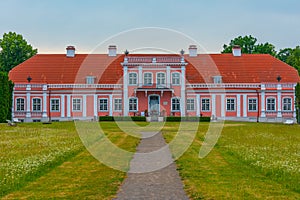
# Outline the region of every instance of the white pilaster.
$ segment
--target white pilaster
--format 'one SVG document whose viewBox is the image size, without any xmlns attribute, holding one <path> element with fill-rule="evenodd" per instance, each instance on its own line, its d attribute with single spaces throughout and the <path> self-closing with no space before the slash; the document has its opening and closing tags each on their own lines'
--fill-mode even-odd
<svg viewBox="0 0 300 200">
<path fill-rule="evenodd" d="M 98 115 L 98 105 L 97 107 L 98 103 L 98 95 L 96 94 L 94 94 L 94 98 L 93 103 L 94 107 L 93 105 L 94 117 L 97 117 Z"/>
<path fill-rule="evenodd" d="M 201 112 L 200 114 L 200 94 L 197 94 L 196 97 L 196 110 L 197 108 L 196 112 L 196 116 L 200 116 Z"/>
<path fill-rule="evenodd" d="M 282 89 L 281 84 L 278 84 L 277 87 L 277 117 L 280 118 L 282 117 L 281 106 L 281 91 Z"/>
<path fill-rule="evenodd" d="M 123 66 L 123 93 L 123 108 L 124 112 L 123 114 L 124 116 L 128 116 L 129 109 L 128 94 L 128 68 L 127 66 Z"/>
<path fill-rule="evenodd" d="M 236 95 L 237 101 L 237 106 L 236 104 L 237 108 L 237 117 L 241 117 L 241 99 L 240 94 L 238 94 Z"/>
<path fill-rule="evenodd" d="M 170 70 L 170 66 L 167 66 L 166 69 L 166 84 L 167 88 L 170 88 L 171 86 L 171 77 Z"/>
<path fill-rule="evenodd" d="M 47 91 L 43 91 L 43 110 L 42 117 L 45 118 L 47 117 Z"/>
<path fill-rule="evenodd" d="M 243 94 L 243 117 L 247 117 L 247 94 Z"/>
<path fill-rule="evenodd" d="M 261 117 L 266 117 L 265 112 L 265 86 L 263 83 L 261 86 Z"/>
<path fill-rule="evenodd" d="M 181 86 L 181 98 L 180 102 L 181 112 L 181 116 L 184 117 L 186 113 L 186 95 L 185 91 L 186 93 L 185 89 L 186 91 L 185 82 L 185 66 L 181 66 L 181 81 L 182 79 Z"/>
<path fill-rule="evenodd" d="M 221 94 L 221 117 L 224 118 L 225 118 L 225 94 Z"/>
<path fill-rule="evenodd" d="M 214 94 L 212 94 L 212 115 L 215 119 L 216 117 L 216 95 Z"/>
<path fill-rule="evenodd" d="M 12 117 L 11 115 L 12 119 L 14 118 L 15 104 L 15 97 L 14 93 L 15 91 L 13 87 L 12 100 L 12 104 L 11 113 Z"/>
<path fill-rule="evenodd" d="M 83 117 L 87 117 L 87 103 L 86 99 L 88 99 L 86 97 L 88 96 L 84 95 L 83 96 L 83 114 L 82 112 Z"/>
<path fill-rule="evenodd" d="M 293 92 L 294 96 L 292 103 L 293 106 L 294 104 L 293 109 L 293 117 L 296 118 L 297 117 L 296 110 L 297 112 L 296 105 L 296 100 L 295 91 L 296 83 L 293 88 Z"/>
<path fill-rule="evenodd" d="M 71 102 L 72 104 L 71 99 L 71 95 L 67 95 L 67 117 L 70 118 L 71 116 Z"/>
<path fill-rule="evenodd" d="M 109 116 L 113 116 L 113 98 L 111 93 L 109 96 Z"/>
<path fill-rule="evenodd" d="M 26 118 L 31 118 L 31 96 L 30 92 L 31 90 L 31 86 L 29 83 L 26 88 L 26 104 L 27 102 L 26 109 Z"/>
<path fill-rule="evenodd" d="M 139 66 L 138 71 L 138 80 L 139 82 L 138 83 L 139 87 L 142 87 L 143 83 L 143 74 L 142 76 L 143 72 L 142 74 L 143 69 L 142 66 Z"/>
<path fill-rule="evenodd" d="M 61 118 L 64 118 L 65 116 L 65 95 L 61 95 Z"/>
</svg>

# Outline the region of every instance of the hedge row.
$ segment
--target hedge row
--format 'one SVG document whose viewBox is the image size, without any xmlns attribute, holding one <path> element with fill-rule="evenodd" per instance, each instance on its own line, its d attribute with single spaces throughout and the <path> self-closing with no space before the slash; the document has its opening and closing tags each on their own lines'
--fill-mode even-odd
<svg viewBox="0 0 300 200">
<path fill-rule="evenodd" d="M 124 117 L 114 116 L 116 117 L 110 116 L 100 116 L 99 119 L 99 121 L 146 121 L 146 117 L 138 116 L 128 117 Z"/>
<path fill-rule="evenodd" d="M 115 116 L 117 117 L 109 116 L 100 116 L 99 119 L 99 121 L 146 121 L 146 117 L 139 116 L 125 117 Z M 210 122 L 210 117 L 167 117 L 164 119 L 168 122 L 172 122 L 189 121 L 195 121 L 206 122 Z"/>
<path fill-rule="evenodd" d="M 188 121 L 197 122 L 195 121 L 204 122 L 210 122 L 210 117 L 166 117 L 166 121 L 169 122 L 177 122 L 184 121 Z"/>
</svg>

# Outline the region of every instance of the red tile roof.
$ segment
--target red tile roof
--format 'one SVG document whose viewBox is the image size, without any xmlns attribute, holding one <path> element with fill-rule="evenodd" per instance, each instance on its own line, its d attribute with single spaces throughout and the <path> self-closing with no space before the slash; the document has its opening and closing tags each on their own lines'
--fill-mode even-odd
<svg viewBox="0 0 300 200">
<path fill-rule="evenodd" d="M 28 76 L 32 77 L 32 83 L 45 83 L 60 84 L 85 83 L 86 76 L 95 76 L 98 83 L 109 84 L 122 83 L 122 68 L 121 64 L 124 60 L 124 55 L 119 55 L 116 57 L 110 57 L 105 54 L 78 54 L 73 58 L 69 58 L 64 54 L 38 54 L 12 69 L 9 74 L 10 79 L 15 83 L 25 83 Z M 228 83 L 250 83 L 273 82 L 277 82 L 276 78 L 279 74 L 282 78 L 281 82 L 286 82 L 293 83 L 300 82 L 298 72 L 292 67 L 282 62 L 267 54 L 244 54 L 240 57 L 235 57 L 231 54 L 201 54 L 196 57 L 190 57 L 185 54 L 185 59 L 188 63 L 186 70 L 186 75 L 189 83 L 212 83 L 212 76 L 219 75 L 223 76 L 223 82 Z M 130 56 L 136 56 L 151 57 L 158 56 L 157 54 L 130 54 Z M 160 54 L 159 57 L 164 56 L 164 54 Z M 172 55 L 178 57 L 178 55 Z"/>
</svg>

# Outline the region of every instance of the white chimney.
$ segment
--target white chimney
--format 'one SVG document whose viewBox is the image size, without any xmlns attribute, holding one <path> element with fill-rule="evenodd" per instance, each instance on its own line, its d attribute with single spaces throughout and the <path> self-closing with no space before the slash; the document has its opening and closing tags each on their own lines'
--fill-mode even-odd
<svg viewBox="0 0 300 200">
<path fill-rule="evenodd" d="M 238 57 L 240 57 L 242 55 L 241 48 L 239 45 L 234 45 L 232 48 L 232 50 L 233 56 Z"/>
<path fill-rule="evenodd" d="M 67 46 L 66 50 L 67 50 L 66 56 L 69 57 L 75 57 L 75 47 L 73 46 Z"/>
<path fill-rule="evenodd" d="M 195 45 L 190 45 L 189 48 L 189 56 L 192 57 L 197 57 L 197 46 Z"/>
<path fill-rule="evenodd" d="M 108 56 L 117 56 L 117 49 L 116 45 L 110 45 L 108 48 Z"/>
</svg>

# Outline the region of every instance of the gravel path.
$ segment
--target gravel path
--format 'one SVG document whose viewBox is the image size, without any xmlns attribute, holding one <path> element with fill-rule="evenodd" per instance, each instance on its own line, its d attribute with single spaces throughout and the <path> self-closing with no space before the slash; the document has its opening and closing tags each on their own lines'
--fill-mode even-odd
<svg viewBox="0 0 300 200">
<path fill-rule="evenodd" d="M 147 132 L 142 133 L 142 138 L 141 142 L 137 148 L 137 151 L 130 164 L 130 170 L 119 191 L 116 200 L 122 200 L 149 199 L 153 200 L 157 199 L 161 200 L 162 199 L 183 200 L 188 198 L 183 189 L 183 185 L 180 177 L 176 169 L 176 166 L 172 159 L 170 151 L 163 138 L 161 133 Z"/>
</svg>

